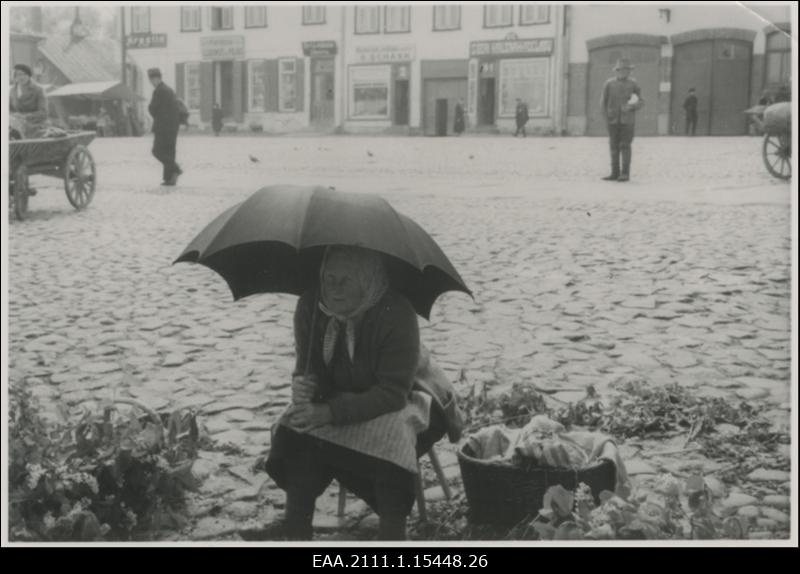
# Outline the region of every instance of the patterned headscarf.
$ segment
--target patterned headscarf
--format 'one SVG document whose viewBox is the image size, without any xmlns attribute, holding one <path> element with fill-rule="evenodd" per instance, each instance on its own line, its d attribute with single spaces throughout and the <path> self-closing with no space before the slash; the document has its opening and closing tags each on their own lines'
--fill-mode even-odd
<svg viewBox="0 0 800 574">
<path fill-rule="evenodd" d="M 331 246 L 326 249 L 320 269 L 320 288 L 321 298 L 319 306 L 323 313 L 329 317 L 323 341 L 323 358 L 326 365 L 330 364 L 335 350 L 339 335 L 344 327 L 349 358 L 353 361 L 355 348 L 355 334 L 356 326 L 366 311 L 374 306 L 385 294 L 389 286 L 388 276 L 384 265 L 382 256 L 377 252 L 357 247 L 337 246 Z M 346 315 L 335 313 L 328 307 L 328 297 L 324 278 L 328 261 L 333 254 L 342 255 L 354 262 L 357 270 L 357 280 L 362 288 L 363 299 L 355 309 Z"/>
</svg>

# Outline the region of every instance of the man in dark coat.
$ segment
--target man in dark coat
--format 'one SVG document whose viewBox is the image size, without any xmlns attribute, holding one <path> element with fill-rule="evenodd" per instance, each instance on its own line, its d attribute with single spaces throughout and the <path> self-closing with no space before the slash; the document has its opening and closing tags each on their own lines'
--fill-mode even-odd
<svg viewBox="0 0 800 574">
<path fill-rule="evenodd" d="M 528 107 L 526 103 L 517 98 L 516 101 L 516 106 L 515 117 L 517 129 L 514 135 L 516 138 L 521 132 L 523 137 L 526 137 L 525 125 L 526 125 L 529 119 L 529 114 Z"/>
<path fill-rule="evenodd" d="M 173 90 L 163 82 L 160 70 L 152 67 L 147 73 L 154 90 L 148 110 L 153 119 L 153 125 L 154 141 L 152 151 L 153 155 L 163 164 L 163 185 L 174 186 L 182 172 L 175 160 L 176 152 L 176 143 L 180 122 L 177 98 Z"/>
<path fill-rule="evenodd" d="M 698 118 L 698 113 L 697 109 L 698 105 L 698 100 L 696 94 L 695 89 L 691 87 L 683 104 L 683 107 L 685 111 L 686 121 L 686 135 L 690 135 L 695 136 Z"/>
<path fill-rule="evenodd" d="M 629 77 L 631 71 L 634 67 L 628 58 L 621 58 L 617 63 L 614 69 L 617 77 L 608 79 L 604 86 L 601 104 L 602 108 L 601 112 L 607 123 L 609 135 L 609 143 L 611 159 L 611 174 L 603 180 L 624 182 L 629 180 L 632 151 L 631 146 L 634 135 L 635 121 L 635 114 L 644 104 L 639 85 Z"/>
<path fill-rule="evenodd" d="M 457 135 L 461 135 L 465 129 L 465 111 L 463 98 L 461 98 L 456 105 L 454 111 L 454 125 L 453 130 Z"/>
</svg>

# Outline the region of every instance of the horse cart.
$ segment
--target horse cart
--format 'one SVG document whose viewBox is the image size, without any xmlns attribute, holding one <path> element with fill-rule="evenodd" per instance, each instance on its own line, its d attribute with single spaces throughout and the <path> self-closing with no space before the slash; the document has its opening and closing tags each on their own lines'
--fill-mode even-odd
<svg viewBox="0 0 800 574">
<path fill-rule="evenodd" d="M 61 137 L 13 140 L 9 141 L 9 206 L 19 220 L 23 220 L 28 208 L 29 196 L 36 194 L 29 186 L 29 176 L 34 175 L 45 175 L 62 179 L 67 197 L 71 205 L 79 211 L 89 205 L 94 195 L 96 187 L 96 166 L 88 146 L 95 136 L 95 132 L 81 132 L 69 132 Z"/>
<path fill-rule="evenodd" d="M 769 173 L 775 177 L 786 180 L 791 178 L 792 137 L 791 130 L 791 102 L 780 102 L 767 106 L 760 105 L 749 109 L 745 112 L 750 114 L 758 132 L 763 133 L 762 154 L 765 165 Z"/>
</svg>

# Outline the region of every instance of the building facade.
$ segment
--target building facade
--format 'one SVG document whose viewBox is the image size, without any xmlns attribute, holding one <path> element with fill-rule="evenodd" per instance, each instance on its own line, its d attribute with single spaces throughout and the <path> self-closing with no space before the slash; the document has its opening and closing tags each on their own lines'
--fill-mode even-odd
<svg viewBox="0 0 800 574">
<path fill-rule="evenodd" d="M 747 119 L 743 111 L 754 104 L 764 90 L 773 90 L 779 85 L 790 81 L 791 50 L 789 6 L 746 7 L 738 3 L 711 5 L 578 5 L 571 7 L 569 17 L 568 134 L 603 135 L 606 131 L 600 111 L 600 101 L 603 84 L 612 75 L 614 62 L 620 57 L 628 57 L 637 65 L 632 75 L 640 84 L 646 105 L 637 115 L 636 134 L 641 135 L 684 134 L 683 102 L 690 88 L 695 88 L 698 99 L 698 135 L 736 135 L 748 133 Z"/>
<path fill-rule="evenodd" d="M 762 91 L 787 81 L 790 67 L 789 6 L 761 7 L 758 15 L 733 3 L 703 6 L 498 4 L 397 5 L 137 6 L 124 8 L 126 47 L 139 66 L 137 81 L 149 92 L 144 71 L 157 66 L 191 110 L 191 124 L 207 128 L 215 102 L 221 106 L 225 123 L 238 129 L 284 133 L 307 130 L 433 134 L 443 120 L 451 132 L 455 104 L 464 101 L 468 130 L 507 133 L 515 130 L 514 114 L 517 97 L 529 104 L 529 131 L 545 134 L 605 135 L 599 108 L 600 92 L 618 57 L 632 58 L 646 104 L 636 120 L 638 135 L 682 133 L 682 103 L 690 86 L 696 89 L 699 101 L 698 134 L 744 134 L 748 128 L 743 110 L 752 105 Z"/>
</svg>

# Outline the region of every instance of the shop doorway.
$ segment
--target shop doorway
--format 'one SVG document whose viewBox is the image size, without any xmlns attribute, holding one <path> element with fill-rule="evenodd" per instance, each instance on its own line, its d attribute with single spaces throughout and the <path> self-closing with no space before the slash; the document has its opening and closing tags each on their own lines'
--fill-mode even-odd
<svg viewBox="0 0 800 574">
<path fill-rule="evenodd" d="M 478 125 L 494 125 L 495 121 L 495 77 L 481 78 L 479 83 L 478 116 Z"/>
<path fill-rule="evenodd" d="M 310 121 L 316 127 L 325 128 L 330 127 L 334 124 L 335 64 L 332 58 L 312 59 L 311 98 Z"/>
<path fill-rule="evenodd" d="M 690 88 L 695 88 L 698 99 L 698 114 L 697 135 L 743 135 L 747 133 L 747 120 L 742 111 L 749 106 L 752 44 L 737 40 L 716 39 L 681 44 L 674 48 L 673 65 L 671 113 L 671 133 L 680 134 L 685 133 L 683 102 Z"/>
<path fill-rule="evenodd" d="M 436 127 L 436 100 L 447 99 L 447 130 L 449 134 L 453 129 L 455 106 L 462 97 L 466 102 L 467 94 L 467 79 L 455 79 L 429 79 L 424 81 L 423 120 L 423 127 L 425 135 L 435 135 Z"/>
<path fill-rule="evenodd" d="M 409 80 L 405 79 L 396 79 L 394 86 L 394 125 L 403 126 L 408 125 L 409 121 Z"/>
<path fill-rule="evenodd" d="M 234 80 L 233 61 L 220 61 L 213 64 L 214 90 L 214 101 L 220 103 L 223 114 L 223 119 L 228 119 L 232 118 L 234 113 L 233 106 L 233 94 Z"/>
</svg>

